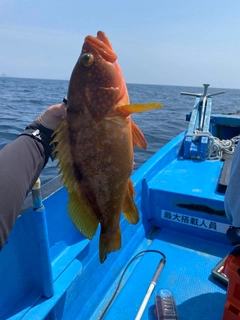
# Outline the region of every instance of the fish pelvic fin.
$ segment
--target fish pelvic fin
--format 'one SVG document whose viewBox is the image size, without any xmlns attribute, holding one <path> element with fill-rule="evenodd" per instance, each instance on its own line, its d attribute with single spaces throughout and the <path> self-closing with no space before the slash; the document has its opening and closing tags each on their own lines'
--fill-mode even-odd
<svg viewBox="0 0 240 320">
<path fill-rule="evenodd" d="M 143 103 L 135 104 L 123 105 L 116 107 L 116 111 L 121 115 L 126 117 L 133 113 L 146 112 L 148 111 L 157 109 L 162 107 L 164 105 L 155 102 L 151 102 L 149 103 Z"/>
<path fill-rule="evenodd" d="M 132 179 L 129 179 L 128 184 L 127 191 L 125 199 L 123 206 L 123 213 L 125 218 L 129 223 L 133 224 L 137 224 L 139 221 L 139 215 L 138 210 L 135 203 L 133 199 L 133 197 L 135 194 L 133 184 L 131 180 Z"/>
<path fill-rule="evenodd" d="M 137 125 L 131 120 L 132 137 L 133 141 L 133 147 L 137 146 L 145 150 L 146 150 L 147 146 L 147 143 L 143 134 Z"/>
<path fill-rule="evenodd" d="M 102 262 L 103 264 L 107 257 L 110 252 L 118 251 L 121 247 L 121 236 L 120 227 L 118 227 L 118 228 L 115 232 L 109 233 L 103 233 L 101 232 L 100 236 L 100 240 L 99 257 L 101 264 Z"/>
<path fill-rule="evenodd" d="M 93 237 L 96 232 L 99 222 L 97 218 L 94 214 L 88 202 L 84 196 L 80 185 L 74 173 L 74 167 L 71 152 L 68 133 L 68 127 L 67 120 L 63 119 L 53 134 L 54 137 L 52 143 L 58 143 L 53 151 L 56 160 L 58 159 L 57 167 L 60 167 L 59 174 L 62 174 L 61 180 L 63 181 L 63 185 L 66 186 L 67 190 L 69 194 L 68 211 L 69 216 L 76 228 L 86 237 L 90 239 Z"/>
</svg>

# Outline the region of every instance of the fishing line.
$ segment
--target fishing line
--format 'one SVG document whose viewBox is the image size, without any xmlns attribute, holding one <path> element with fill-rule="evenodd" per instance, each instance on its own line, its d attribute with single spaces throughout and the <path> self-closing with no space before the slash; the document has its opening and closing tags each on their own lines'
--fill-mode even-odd
<svg viewBox="0 0 240 320">
<path fill-rule="evenodd" d="M 160 251 L 158 250 L 154 250 L 148 249 L 150 250 L 144 250 L 138 253 L 134 256 L 132 258 L 127 265 L 123 271 L 118 283 L 118 284 L 112 296 L 104 310 L 100 317 L 97 319 L 101 320 L 103 319 L 113 302 L 119 290 L 121 283 L 126 272 L 129 267 L 132 263 L 134 261 L 139 257 L 146 253 L 157 253 L 161 255 L 166 263 L 166 255 Z"/>
</svg>

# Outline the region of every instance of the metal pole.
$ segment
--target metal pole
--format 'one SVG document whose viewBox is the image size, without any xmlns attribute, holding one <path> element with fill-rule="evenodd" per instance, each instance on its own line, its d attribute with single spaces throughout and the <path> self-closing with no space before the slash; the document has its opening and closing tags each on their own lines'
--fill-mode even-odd
<svg viewBox="0 0 240 320">
<path fill-rule="evenodd" d="M 37 210 L 43 207 L 41 191 L 41 182 L 39 177 L 32 188 L 32 192 L 33 208 L 35 210 Z"/>
<path fill-rule="evenodd" d="M 157 282 L 159 278 L 163 268 L 166 262 L 167 261 L 163 258 L 162 258 L 159 263 L 156 270 L 151 282 L 148 289 L 146 294 L 141 305 L 137 315 L 135 319 L 136 320 L 140 320 L 145 310 L 147 304 L 155 287 Z"/>
<path fill-rule="evenodd" d="M 203 124 L 205 115 L 205 111 L 207 98 L 207 92 L 209 85 L 210 84 L 203 84 L 204 88 L 203 98 L 202 107 L 201 119 L 200 121 L 199 130 L 202 131 L 203 129 Z"/>
</svg>

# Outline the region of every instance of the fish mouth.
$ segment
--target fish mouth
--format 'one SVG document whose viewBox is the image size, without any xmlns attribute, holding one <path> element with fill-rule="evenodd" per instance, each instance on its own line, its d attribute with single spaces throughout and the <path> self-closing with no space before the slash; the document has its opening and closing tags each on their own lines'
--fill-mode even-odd
<svg viewBox="0 0 240 320">
<path fill-rule="evenodd" d="M 112 63 L 116 61 L 117 60 L 117 56 L 113 49 L 109 40 L 105 33 L 101 31 L 98 31 L 97 36 L 98 37 L 90 36 L 90 35 L 85 38 L 85 42 L 87 42 L 95 48 L 101 57 L 107 61 Z"/>
</svg>

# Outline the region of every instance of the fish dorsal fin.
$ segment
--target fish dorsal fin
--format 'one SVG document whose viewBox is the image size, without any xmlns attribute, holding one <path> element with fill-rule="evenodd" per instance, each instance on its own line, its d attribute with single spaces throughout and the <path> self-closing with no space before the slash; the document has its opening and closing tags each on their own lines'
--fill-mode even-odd
<svg viewBox="0 0 240 320">
<path fill-rule="evenodd" d="M 139 215 L 138 210 L 135 203 L 133 199 L 134 194 L 135 195 L 132 181 L 129 179 L 128 183 L 126 197 L 123 206 L 123 212 L 124 216 L 128 222 L 134 224 L 138 223 L 139 219 Z"/>
<path fill-rule="evenodd" d="M 124 116 L 128 116 L 133 113 L 146 112 L 148 111 L 157 109 L 162 107 L 164 105 L 162 104 L 157 103 L 153 102 L 149 102 L 151 103 L 146 103 L 134 104 L 124 105 L 116 107 L 116 111 L 120 114 Z"/>
<path fill-rule="evenodd" d="M 147 146 L 147 143 L 145 139 L 143 134 L 137 125 L 131 120 L 132 135 L 133 143 L 133 147 L 137 146 L 145 150 L 146 150 Z"/>
<path fill-rule="evenodd" d="M 92 210 L 84 196 L 80 186 L 76 178 L 74 169 L 74 165 L 71 154 L 68 132 L 67 127 L 67 119 L 64 119 L 58 127 L 53 134 L 54 138 L 52 142 L 53 143 L 57 142 L 57 145 L 54 150 L 55 157 L 58 161 L 57 167 L 61 167 L 59 172 L 62 176 L 63 184 L 66 186 L 69 193 L 68 212 L 69 216 L 73 223 L 80 232 L 85 236 L 91 240 L 97 229 L 99 222 L 97 218 L 94 214 Z"/>
</svg>

